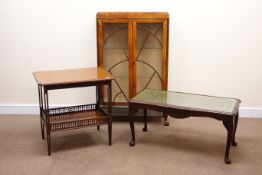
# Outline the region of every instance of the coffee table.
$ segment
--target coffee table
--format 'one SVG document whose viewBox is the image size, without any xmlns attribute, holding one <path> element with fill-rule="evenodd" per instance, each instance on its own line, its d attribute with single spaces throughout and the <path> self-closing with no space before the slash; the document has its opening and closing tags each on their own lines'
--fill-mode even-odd
<svg viewBox="0 0 262 175">
<path fill-rule="evenodd" d="M 205 95 L 185 93 L 179 92 L 165 91 L 150 89 L 146 89 L 134 97 L 129 101 L 129 120 L 132 137 L 132 139 L 129 144 L 134 147 L 135 143 L 135 139 L 134 118 L 135 114 L 139 109 L 143 109 L 144 113 L 144 126 L 143 131 L 147 131 L 147 109 L 163 112 L 166 115 L 176 118 L 199 117 L 208 117 L 216 119 L 222 121 L 227 131 L 227 139 L 224 160 L 226 164 L 230 164 L 229 151 L 231 146 L 237 146 L 237 142 L 235 140 L 235 136 L 238 123 L 239 113 L 239 105 L 241 102 L 239 99 L 222 97 L 209 96 Z"/>
</svg>

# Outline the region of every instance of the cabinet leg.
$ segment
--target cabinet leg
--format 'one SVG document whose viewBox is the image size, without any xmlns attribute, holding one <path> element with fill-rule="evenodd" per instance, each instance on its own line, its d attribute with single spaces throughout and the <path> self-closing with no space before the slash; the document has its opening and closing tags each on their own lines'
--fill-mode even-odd
<svg viewBox="0 0 262 175">
<path fill-rule="evenodd" d="M 97 129 L 99 132 L 100 128 L 100 125 L 97 125 Z"/>
<path fill-rule="evenodd" d="M 163 113 L 164 121 L 164 126 L 169 126 L 169 124 L 168 119 L 167 121 L 168 115 L 165 113 Z"/>
<path fill-rule="evenodd" d="M 110 124 L 108 124 L 108 134 L 109 140 L 109 144 L 111 147 L 112 134 L 112 123 Z"/>
<path fill-rule="evenodd" d="M 147 109 L 143 109 L 144 119 L 144 124 L 143 131 L 146 132 L 147 132 Z"/>
</svg>

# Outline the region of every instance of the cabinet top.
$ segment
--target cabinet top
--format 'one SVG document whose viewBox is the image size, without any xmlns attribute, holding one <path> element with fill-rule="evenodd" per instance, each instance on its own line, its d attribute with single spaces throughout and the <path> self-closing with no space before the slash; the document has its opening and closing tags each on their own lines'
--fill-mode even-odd
<svg viewBox="0 0 262 175">
<path fill-rule="evenodd" d="M 111 74 L 107 72 L 102 68 L 98 67 L 99 68 L 88 68 L 70 69 L 62 70 L 42 71 L 34 72 L 33 75 L 36 81 L 39 85 L 59 85 L 64 84 L 83 83 L 88 82 L 103 81 L 112 80 L 113 78 Z"/>
<path fill-rule="evenodd" d="M 115 18 L 131 18 L 129 19 L 136 18 L 145 18 L 149 19 L 152 18 L 167 19 L 169 18 L 169 14 L 166 12 L 98 12 L 96 15 L 97 18 L 108 18 L 106 19 Z"/>
</svg>

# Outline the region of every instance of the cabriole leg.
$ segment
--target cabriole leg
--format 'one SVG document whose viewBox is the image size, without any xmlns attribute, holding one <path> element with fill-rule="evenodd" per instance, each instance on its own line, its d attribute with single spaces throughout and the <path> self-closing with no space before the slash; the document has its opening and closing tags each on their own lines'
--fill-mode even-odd
<svg viewBox="0 0 262 175">
<path fill-rule="evenodd" d="M 135 112 L 133 108 L 129 105 L 129 116 L 128 114 L 129 118 L 129 122 L 131 131 L 131 134 L 132 138 L 129 144 L 131 146 L 135 146 L 135 137 L 134 122 L 134 114 Z"/>
<path fill-rule="evenodd" d="M 237 143 L 235 139 L 236 131 L 238 124 L 239 114 L 238 112 L 234 119 L 234 132 L 233 137 L 232 146 L 237 146 Z"/>
<path fill-rule="evenodd" d="M 233 120 L 229 120 L 231 121 L 223 121 L 223 123 L 225 127 L 227 130 L 227 140 L 225 154 L 224 160 L 226 164 L 230 164 L 231 162 L 230 158 L 229 157 L 230 145 L 231 147 L 233 136 Z"/>
</svg>

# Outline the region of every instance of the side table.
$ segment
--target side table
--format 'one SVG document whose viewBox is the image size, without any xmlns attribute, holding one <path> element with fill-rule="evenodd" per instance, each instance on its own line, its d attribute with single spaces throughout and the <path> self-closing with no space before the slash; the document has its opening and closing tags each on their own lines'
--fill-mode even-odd
<svg viewBox="0 0 262 175">
<path fill-rule="evenodd" d="M 33 75 L 38 85 L 39 104 L 40 110 L 40 122 L 42 139 L 46 138 L 44 132 L 46 132 L 47 140 L 48 155 L 51 155 L 51 132 L 59 131 L 63 130 L 74 129 L 80 128 L 88 126 L 97 126 L 98 131 L 101 125 L 108 124 L 108 129 L 109 145 L 111 145 L 112 131 L 112 96 L 111 92 L 112 86 L 112 75 L 101 68 L 82 68 L 80 69 L 57 70 L 55 71 L 44 71 L 34 72 Z M 51 90 L 55 90 L 69 88 L 87 87 L 90 86 L 96 86 L 96 104 L 90 104 L 66 107 L 52 108 L 49 107 L 48 92 Z M 99 94 L 98 88 L 107 85 L 107 111 L 102 109 L 99 104 Z"/>
</svg>

